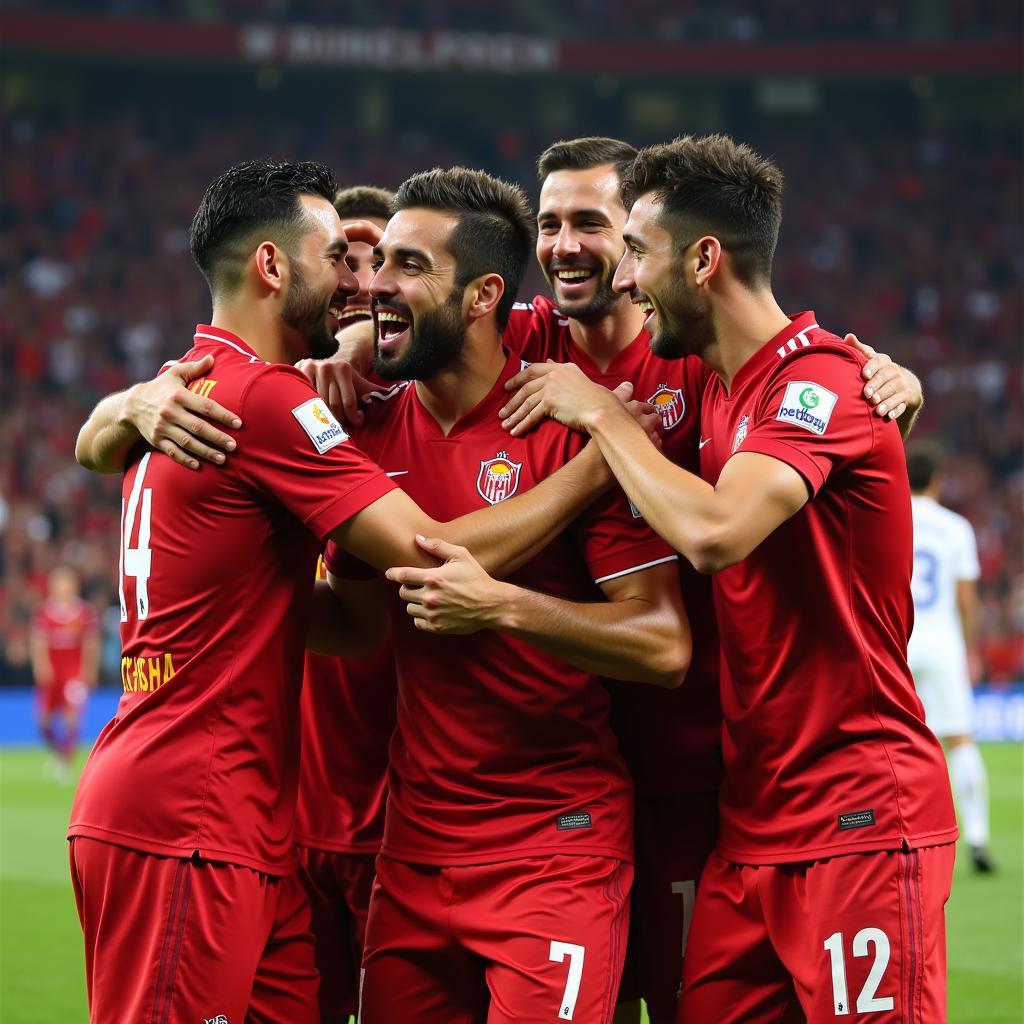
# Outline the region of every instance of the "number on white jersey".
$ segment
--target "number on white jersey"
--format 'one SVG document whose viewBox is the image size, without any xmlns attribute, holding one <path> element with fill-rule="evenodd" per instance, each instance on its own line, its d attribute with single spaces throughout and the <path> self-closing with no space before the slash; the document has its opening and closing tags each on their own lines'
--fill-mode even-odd
<svg viewBox="0 0 1024 1024">
<path fill-rule="evenodd" d="M 922 548 L 914 549 L 913 555 L 914 563 L 912 581 L 912 589 L 915 608 L 919 611 L 930 608 L 936 601 L 939 591 L 939 567 L 938 560 L 933 552 Z"/>
<path fill-rule="evenodd" d="M 581 985 L 585 953 L 585 947 L 577 944 L 555 941 L 550 943 L 549 961 L 563 963 L 567 955 L 569 959 L 569 967 L 565 989 L 557 1016 L 559 1020 L 572 1020 Z"/>
<path fill-rule="evenodd" d="M 152 570 L 152 555 L 150 546 L 152 503 L 152 488 L 142 488 L 152 451 L 141 458 L 127 503 L 122 499 L 122 506 L 119 595 L 122 623 L 128 619 L 124 585 L 125 578 L 130 577 L 135 580 L 135 603 L 138 620 L 146 620 L 150 610 L 148 583 Z M 139 519 L 137 546 L 131 547 L 131 539 L 137 515 Z"/>
<path fill-rule="evenodd" d="M 888 937 L 881 929 L 869 927 L 856 932 L 852 944 L 853 955 L 858 958 L 869 955 L 869 944 L 874 946 L 875 956 L 870 972 L 857 998 L 856 1009 L 859 1014 L 892 1010 L 894 1006 L 894 997 L 876 997 L 877 991 L 889 962 L 891 949 Z M 845 958 L 843 947 L 843 936 L 841 932 L 835 932 L 824 941 L 823 947 L 829 952 L 832 978 L 834 1009 L 836 1017 L 850 1014 Z"/>
</svg>

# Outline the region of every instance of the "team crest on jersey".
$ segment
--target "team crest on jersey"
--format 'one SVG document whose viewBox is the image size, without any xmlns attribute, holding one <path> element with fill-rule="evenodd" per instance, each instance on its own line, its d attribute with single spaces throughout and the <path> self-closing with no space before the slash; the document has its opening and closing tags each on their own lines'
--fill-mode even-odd
<svg viewBox="0 0 1024 1024">
<path fill-rule="evenodd" d="M 734 454 L 742 444 L 746 437 L 748 432 L 749 416 L 744 414 L 739 422 L 734 438 L 731 453 Z"/>
<path fill-rule="evenodd" d="M 481 461 L 477 482 L 478 492 L 491 506 L 515 494 L 518 488 L 522 464 L 511 461 L 508 451 L 500 451 L 495 458 Z"/>
<path fill-rule="evenodd" d="M 663 430 L 667 432 L 671 430 L 680 423 L 685 414 L 686 406 L 682 390 L 669 388 L 668 383 L 661 383 L 658 388 L 646 401 L 658 412 Z"/>
</svg>

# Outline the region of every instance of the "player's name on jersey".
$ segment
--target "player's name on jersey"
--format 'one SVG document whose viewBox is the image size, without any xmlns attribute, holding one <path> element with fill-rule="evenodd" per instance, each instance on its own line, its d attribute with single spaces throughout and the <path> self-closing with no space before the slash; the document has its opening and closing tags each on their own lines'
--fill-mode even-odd
<svg viewBox="0 0 1024 1024">
<path fill-rule="evenodd" d="M 149 692 L 157 689 L 169 681 L 176 674 L 171 653 L 166 652 L 156 655 L 144 657 L 121 657 L 121 679 L 124 692 Z"/>
</svg>

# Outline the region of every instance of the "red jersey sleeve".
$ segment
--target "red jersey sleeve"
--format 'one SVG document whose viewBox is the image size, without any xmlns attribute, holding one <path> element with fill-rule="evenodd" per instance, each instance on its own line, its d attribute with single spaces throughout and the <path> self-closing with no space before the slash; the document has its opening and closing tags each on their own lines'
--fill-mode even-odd
<svg viewBox="0 0 1024 1024">
<path fill-rule="evenodd" d="M 831 474 L 865 455 L 875 442 L 875 429 L 897 429 L 895 424 L 887 424 L 874 417 L 862 394 L 863 383 L 859 375 L 863 360 L 851 351 L 824 349 L 821 345 L 788 357 L 764 391 L 746 436 L 739 450 L 769 455 L 791 466 L 805 479 L 813 495 L 817 494 Z"/>
<path fill-rule="evenodd" d="M 323 542 L 332 530 L 396 487 L 383 471 L 351 442 L 349 436 L 302 374 L 290 367 L 272 366 L 254 378 L 246 390 L 241 416 L 245 425 L 239 435 L 237 465 L 253 484 L 282 503 Z"/>
<path fill-rule="evenodd" d="M 647 525 L 646 521 L 636 513 L 620 488 L 614 487 L 594 503 L 574 525 L 573 536 L 586 561 L 593 580 L 598 584 L 663 563 L 678 561 L 677 552 Z"/>
</svg>

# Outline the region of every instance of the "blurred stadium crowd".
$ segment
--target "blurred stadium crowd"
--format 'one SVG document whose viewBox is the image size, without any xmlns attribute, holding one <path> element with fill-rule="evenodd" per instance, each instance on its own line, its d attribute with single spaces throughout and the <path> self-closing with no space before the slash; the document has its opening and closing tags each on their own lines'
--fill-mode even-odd
<svg viewBox="0 0 1024 1024">
<path fill-rule="evenodd" d="M 683 0 L 668 4 L 661 0 L 565 0 L 555 6 L 538 0 L 501 5 L 481 4 L 473 0 L 434 0 L 429 5 L 409 0 L 393 0 L 388 5 L 390 25 L 406 30 L 447 30 L 624 39 L 751 41 L 835 40 L 982 39 L 1019 31 L 1020 6 L 998 0 L 956 0 L 913 2 L 906 0 L 838 0 L 810 4 L 803 0 L 721 0 L 714 4 Z M 374 5 L 337 4 L 336 0 L 37 0 L 24 6 L 39 11 L 91 13 L 124 17 L 158 17 L 197 22 L 250 22 L 336 24 L 343 22 L 348 28 L 380 27 L 379 9 Z"/>
<path fill-rule="evenodd" d="M 266 125 L 257 114 L 164 122 L 128 112 L 8 115 L 0 121 L 0 146 L 5 152 L 0 202 L 0 473 L 0 683 L 28 682 L 28 626 L 49 569 L 59 561 L 79 568 L 87 595 L 107 618 L 106 681 L 116 680 L 119 478 L 99 478 L 79 469 L 72 454 L 77 429 L 98 397 L 150 375 L 189 345 L 194 324 L 208 315 L 208 291 L 187 255 L 186 228 L 208 180 L 245 156 L 315 157 L 333 162 L 343 183 L 394 186 L 410 173 L 436 164 L 473 163 L 521 182 L 535 195 L 532 157 L 553 139 L 496 129 L 491 144 L 474 152 L 425 131 L 380 138 L 324 139 L 313 126 L 275 127 L 269 153 Z M 822 324 L 840 333 L 848 329 L 918 372 L 925 384 L 926 406 L 916 432 L 941 439 L 949 451 L 947 503 L 973 521 L 981 548 L 984 670 L 990 681 L 1024 680 L 1024 572 L 1022 568 L 1022 405 L 1020 368 L 1024 265 L 1020 184 L 1024 170 L 1015 136 L 993 128 L 952 129 L 913 135 L 879 126 L 873 135 L 835 120 L 814 133 L 777 125 L 748 140 L 776 157 L 787 175 L 787 204 L 776 274 L 776 291 L 786 303 L 813 303 Z M 281 1 L 264 7 L 298 17 L 320 9 L 314 0 Z M 579 3 L 593 17 L 620 17 L 620 5 Z M 228 18 L 242 5 L 211 0 L 207 7 Z M 757 13 L 766 5 L 729 3 L 718 7 Z M 145 11 L 141 1 L 93 6 Z M 832 5 L 815 5 L 824 34 Z M 876 14 L 888 5 L 874 1 L 856 9 Z"/>
</svg>

